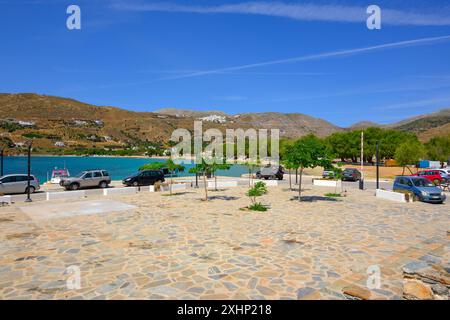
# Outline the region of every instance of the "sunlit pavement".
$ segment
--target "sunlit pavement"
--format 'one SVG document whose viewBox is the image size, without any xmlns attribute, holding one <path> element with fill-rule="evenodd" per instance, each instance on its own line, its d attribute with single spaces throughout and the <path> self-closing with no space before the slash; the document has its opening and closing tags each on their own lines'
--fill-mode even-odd
<svg viewBox="0 0 450 320">
<path fill-rule="evenodd" d="M 431 256 L 442 263 L 449 262 L 449 204 L 435 205 L 420 203 L 402 204 L 374 198 L 373 190 L 361 191 L 355 188 L 349 189 L 345 198 L 331 199 L 323 196 L 328 192 L 333 192 L 335 188 L 321 188 L 305 185 L 303 203 L 296 200 L 297 191 L 289 191 L 285 182 L 282 186 L 269 188 L 269 194 L 257 200 L 271 207 L 266 213 L 241 210 L 251 202 L 245 195 L 247 187 L 241 187 L 209 192 L 210 202 L 201 201 L 203 190 L 193 188 L 174 196 L 148 192 L 127 196 L 102 197 L 93 195 L 86 200 L 22 203 L 0 208 L 0 298 L 5 299 L 281 299 L 344 299 L 345 288 L 355 286 L 369 299 L 400 299 L 402 295 L 402 269 L 405 264 Z M 365 288 L 368 267 L 377 266 L 381 269 L 380 288 L 371 290 Z M 81 216 L 76 208 L 88 208 L 91 201 L 104 201 L 102 210 L 86 211 Z M 74 270 L 79 270 L 81 288 L 73 287 Z M 53 209 L 42 212 L 43 205 L 51 205 Z M 38 218 L 32 219 L 34 212 Z"/>
</svg>

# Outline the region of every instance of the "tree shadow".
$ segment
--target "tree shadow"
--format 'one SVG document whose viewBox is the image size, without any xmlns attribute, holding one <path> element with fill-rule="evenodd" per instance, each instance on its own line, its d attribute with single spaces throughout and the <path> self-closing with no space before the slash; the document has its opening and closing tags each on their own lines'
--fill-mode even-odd
<svg viewBox="0 0 450 320">
<path fill-rule="evenodd" d="M 175 196 L 179 196 L 189 194 L 194 194 L 194 192 L 176 192 L 178 193 L 173 192 L 172 194 L 168 193 L 161 194 L 163 195 L 161 196 L 170 197 Z"/>
<path fill-rule="evenodd" d="M 239 197 L 231 196 L 211 196 L 207 199 L 212 200 L 220 200 L 231 201 L 240 199 Z"/>
<path fill-rule="evenodd" d="M 338 202 L 339 200 L 335 198 L 326 197 L 322 196 L 302 196 L 301 199 L 302 202 L 315 202 L 319 201 L 334 202 Z M 299 197 L 297 196 L 295 196 L 291 198 L 290 201 L 299 201 Z"/>
</svg>

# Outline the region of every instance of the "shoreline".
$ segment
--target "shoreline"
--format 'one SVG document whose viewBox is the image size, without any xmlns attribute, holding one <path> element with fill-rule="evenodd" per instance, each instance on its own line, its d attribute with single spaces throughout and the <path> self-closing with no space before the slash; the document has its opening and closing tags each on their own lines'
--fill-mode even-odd
<svg viewBox="0 0 450 320">
<path fill-rule="evenodd" d="M 76 155 L 60 155 L 36 154 L 32 154 L 32 157 L 52 157 L 59 158 L 63 157 L 82 158 L 120 158 L 151 159 L 157 159 L 166 160 L 170 158 L 169 156 L 147 157 L 149 156 L 127 156 L 105 155 L 84 156 Z M 19 154 L 17 155 L 5 155 L 5 159 L 7 157 L 27 157 L 27 155 L 25 154 Z"/>
</svg>

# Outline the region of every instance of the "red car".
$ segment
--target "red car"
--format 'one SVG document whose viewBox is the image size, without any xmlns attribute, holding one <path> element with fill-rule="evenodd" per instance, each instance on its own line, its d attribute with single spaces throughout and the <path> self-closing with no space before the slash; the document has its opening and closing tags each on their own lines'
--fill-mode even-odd
<svg viewBox="0 0 450 320">
<path fill-rule="evenodd" d="M 417 176 L 422 177 L 432 182 L 436 185 L 438 185 L 445 181 L 445 180 L 441 175 L 440 171 L 438 170 L 426 170 L 424 171 L 420 171 L 416 174 L 412 175 L 413 176 Z"/>
</svg>

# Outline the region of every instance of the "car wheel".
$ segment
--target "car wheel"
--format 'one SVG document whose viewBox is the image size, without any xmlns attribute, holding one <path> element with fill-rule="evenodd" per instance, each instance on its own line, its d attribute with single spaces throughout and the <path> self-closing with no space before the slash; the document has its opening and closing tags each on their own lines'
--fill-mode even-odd
<svg viewBox="0 0 450 320">
<path fill-rule="evenodd" d="M 99 187 L 103 189 L 108 187 L 108 185 L 105 181 L 101 181 L 103 182 L 100 182 Z"/>
<path fill-rule="evenodd" d="M 31 186 L 29 187 L 30 193 L 31 194 L 33 194 L 35 191 L 35 187 Z M 28 194 L 28 186 L 25 191 L 25 194 Z"/>
<path fill-rule="evenodd" d="M 132 185 L 135 187 L 138 187 L 139 183 L 136 181 L 134 181 Z"/>
<path fill-rule="evenodd" d="M 70 190 L 74 191 L 78 190 L 80 186 L 78 185 L 80 184 L 74 183 L 70 185 Z"/>
</svg>

